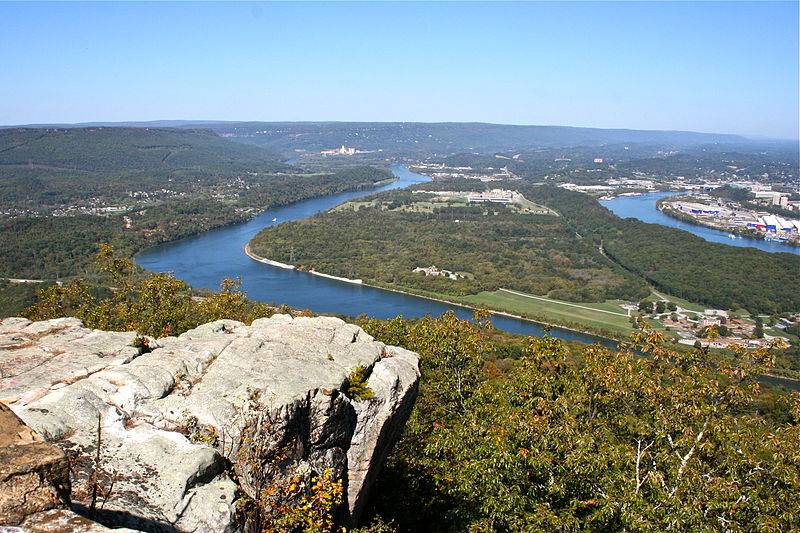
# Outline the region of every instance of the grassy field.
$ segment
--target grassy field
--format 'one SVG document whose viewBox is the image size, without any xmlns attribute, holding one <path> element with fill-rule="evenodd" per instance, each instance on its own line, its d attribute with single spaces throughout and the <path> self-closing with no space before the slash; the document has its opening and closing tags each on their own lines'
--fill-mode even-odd
<svg viewBox="0 0 800 533">
<path fill-rule="evenodd" d="M 451 207 L 464 207 L 477 205 L 468 203 L 466 196 L 461 197 L 435 198 L 412 202 L 411 204 L 399 206 L 396 210 L 404 212 L 412 212 L 431 213 L 437 209 Z M 526 208 L 535 214 L 558 216 L 558 213 L 544 206 L 531 202 L 525 198 L 512 204 L 507 204 L 509 208 L 517 212 L 523 212 Z M 391 202 L 387 202 L 379 200 L 356 200 L 344 203 L 334 208 L 333 211 L 350 210 L 357 210 L 362 207 L 372 207 L 379 206 L 384 209 L 387 209 Z"/>
<path fill-rule="evenodd" d="M 678 306 L 689 311 L 702 312 L 709 307 L 690 302 L 686 300 L 659 292 L 660 293 L 653 292 L 648 298 L 649 300 L 656 301 L 662 298 L 674 303 Z"/>
<path fill-rule="evenodd" d="M 491 292 L 483 292 L 463 299 L 474 306 L 483 306 L 522 315 L 526 314 L 552 318 L 554 320 L 561 320 L 584 324 L 594 327 L 605 328 L 622 333 L 630 333 L 632 329 L 625 310 L 618 306 L 624 301 L 608 301 L 601 303 L 576 303 L 539 300 L 499 290 Z"/>
<path fill-rule="evenodd" d="M 523 198 L 515 204 L 524 209 L 529 209 L 535 214 L 539 214 L 556 216 L 560 216 L 557 212 L 545 206 L 534 203 L 528 200 Z"/>
</svg>

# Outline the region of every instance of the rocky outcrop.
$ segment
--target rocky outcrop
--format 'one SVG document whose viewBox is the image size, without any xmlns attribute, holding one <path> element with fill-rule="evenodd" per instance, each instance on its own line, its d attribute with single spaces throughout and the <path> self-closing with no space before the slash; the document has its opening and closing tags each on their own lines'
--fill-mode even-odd
<svg viewBox="0 0 800 533">
<path fill-rule="evenodd" d="M 380 465 L 405 422 L 415 398 L 419 376 L 417 354 L 377 342 L 358 327 L 330 317 L 300 318 L 278 315 L 246 325 L 232 321 L 216 321 L 172 338 L 134 342 L 136 334 L 90 331 L 73 318 L 33 323 L 20 318 L 0 321 L 0 401 L 6 402 L 31 427 L 73 459 L 73 505 L 87 512 L 95 492 L 94 516 L 103 524 L 150 531 L 188 531 L 233 532 L 242 528 L 235 511 L 240 488 L 254 492 L 258 485 L 287 470 L 309 477 L 329 470 L 346 485 L 346 514 L 357 518 Z M 342 386 L 358 367 L 365 368 L 374 397 L 368 400 L 347 398 Z M 150 344 L 147 354 L 133 346 Z"/>
<path fill-rule="evenodd" d="M 41 437 L 24 424 L 8 407 L 0 403 L 0 524 L 19 525 L 27 516 L 43 511 L 66 507 L 69 500 L 69 468 L 67 458 L 62 450 L 43 441 Z"/>
</svg>

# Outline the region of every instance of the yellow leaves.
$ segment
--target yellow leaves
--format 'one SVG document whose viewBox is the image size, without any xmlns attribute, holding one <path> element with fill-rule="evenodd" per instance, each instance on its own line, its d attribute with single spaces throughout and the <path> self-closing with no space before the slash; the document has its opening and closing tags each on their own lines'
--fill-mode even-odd
<svg viewBox="0 0 800 533">
<path fill-rule="evenodd" d="M 272 533 L 302 531 L 306 533 L 330 533 L 344 531 L 337 528 L 333 517 L 336 510 L 343 500 L 343 485 L 341 480 L 334 479 L 333 470 L 329 469 L 309 480 L 298 474 L 285 476 L 278 474 L 262 480 L 266 483 L 259 487 L 257 497 L 251 502 L 256 507 L 249 510 L 250 515 L 260 517 L 263 531 L 268 531 Z M 264 466 L 258 463 L 250 468 L 257 470 Z M 265 473 L 249 475 L 261 479 Z"/>
</svg>

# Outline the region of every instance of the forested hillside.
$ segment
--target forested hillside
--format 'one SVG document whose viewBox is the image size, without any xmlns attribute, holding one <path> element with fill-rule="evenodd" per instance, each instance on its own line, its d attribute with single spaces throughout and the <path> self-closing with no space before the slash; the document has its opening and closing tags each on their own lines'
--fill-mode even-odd
<svg viewBox="0 0 800 533">
<path fill-rule="evenodd" d="M 627 350 L 612 352 L 596 346 L 574 349 L 550 337 L 524 339 L 524 353 L 515 361 L 496 360 L 498 344 L 487 328 L 446 315 L 414 321 L 362 320 L 361 325 L 380 341 L 405 346 L 421 353 L 421 392 L 408 425 L 379 479 L 372 501 L 372 513 L 404 532 L 455 531 L 507 532 L 536 531 L 793 531 L 800 521 L 797 505 L 785 505 L 800 489 L 800 425 L 800 395 L 760 395 L 755 376 L 771 363 L 773 356 L 764 350 L 740 354 L 735 363 L 701 349 L 679 354 L 663 346 L 659 335 L 637 334 L 630 348 L 647 350 L 653 357 L 640 357 Z"/>
<path fill-rule="evenodd" d="M 282 152 L 298 149 L 318 151 L 337 147 L 344 144 L 366 150 L 381 150 L 390 154 L 415 155 L 434 152 L 443 153 L 469 151 L 488 152 L 550 147 L 583 146 L 598 146 L 621 143 L 656 143 L 669 146 L 686 146 L 717 142 L 724 143 L 743 142 L 743 138 L 733 135 L 694 133 L 694 132 L 583 128 L 556 126 L 526 126 L 480 123 L 357 123 L 335 122 L 307 123 L 255 123 L 209 124 L 215 131 L 231 135 L 238 140 Z"/>
<path fill-rule="evenodd" d="M 273 154 L 265 150 L 224 139 L 210 131 L 122 128 L 20 129 L 0 129 L 0 210 L 10 214 L 33 213 L 46 214 L 53 209 L 65 209 L 74 204 L 84 207 L 97 207 L 129 205 L 140 199 L 176 199 L 196 195 L 199 189 L 212 187 L 225 189 L 233 179 L 258 184 L 260 176 L 277 173 L 296 173 L 296 169 L 280 163 Z"/>
<path fill-rule="evenodd" d="M 129 128 L 89 127 L 85 128 L 20 128 L 0 129 L 0 165 L 11 165 L 52 167 L 92 172 L 107 171 L 159 171 L 201 167 L 210 170 L 218 170 L 227 167 L 240 168 L 271 164 L 273 169 L 287 169 L 276 161 L 277 155 L 254 147 L 229 141 L 208 130 L 148 128 Z"/>
</svg>

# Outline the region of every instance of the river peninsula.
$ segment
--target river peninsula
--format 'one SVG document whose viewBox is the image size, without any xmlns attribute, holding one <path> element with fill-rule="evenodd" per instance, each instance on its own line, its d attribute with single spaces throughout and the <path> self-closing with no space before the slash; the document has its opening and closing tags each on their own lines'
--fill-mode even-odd
<svg viewBox="0 0 800 533">
<path fill-rule="evenodd" d="M 632 332 L 631 304 L 650 297 L 655 286 L 660 294 L 696 301 L 702 306 L 726 309 L 753 308 L 759 293 L 771 301 L 770 309 L 796 310 L 800 295 L 782 292 L 779 278 L 732 299 L 726 285 L 750 286 L 744 271 L 717 265 L 712 270 L 703 266 L 708 257 L 736 253 L 736 262 L 769 263 L 788 276 L 800 258 L 708 243 L 681 232 L 617 218 L 588 196 L 551 187 L 537 187 L 517 182 L 493 184 L 491 192 L 465 189 L 475 184 L 436 182 L 417 185 L 411 190 L 393 190 L 352 200 L 324 213 L 261 231 L 248 245 L 252 254 L 286 264 L 301 264 L 306 269 L 375 286 L 498 311 L 616 337 Z M 685 280 L 687 272 L 704 270 L 703 278 Z M 652 253 L 641 254 L 641 246 L 647 246 Z M 662 266 L 653 273 L 652 262 Z M 530 205 L 510 200 L 519 197 Z M 499 201 L 486 201 L 494 193 Z"/>
</svg>

